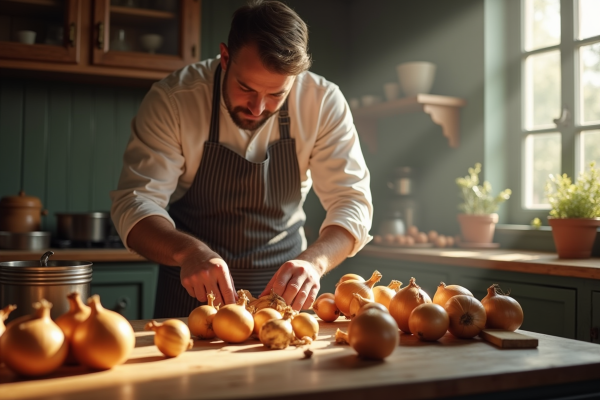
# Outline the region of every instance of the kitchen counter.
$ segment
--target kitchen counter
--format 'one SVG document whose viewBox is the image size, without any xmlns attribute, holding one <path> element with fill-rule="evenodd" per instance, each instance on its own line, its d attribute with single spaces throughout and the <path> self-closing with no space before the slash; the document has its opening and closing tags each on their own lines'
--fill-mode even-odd
<svg viewBox="0 0 600 400">
<path fill-rule="evenodd" d="M 421 342 L 412 335 L 401 335 L 400 345 L 391 356 L 382 361 L 365 360 L 358 358 L 350 347 L 333 343 L 333 336 L 337 327 L 346 331 L 349 321 L 345 320 L 321 324 L 320 336 L 310 347 L 314 353 L 311 358 L 304 358 L 304 348 L 291 347 L 284 350 L 267 350 L 256 339 L 233 345 L 224 343 L 219 340 L 207 341 L 196 340 L 192 349 L 175 358 L 166 359 L 153 344 L 153 332 L 142 331 L 146 321 L 131 321 L 136 333 L 136 347 L 126 363 L 107 371 L 95 372 L 80 366 L 63 367 L 49 376 L 37 379 L 20 379 L 4 367 L 0 367 L 0 399 L 35 399 L 48 398 L 65 400 L 76 399 L 194 399 L 289 398 L 334 399 L 377 398 L 429 399 L 536 388 L 538 394 L 550 385 L 570 384 L 577 388 L 592 385 L 592 389 L 600 390 L 600 345 L 521 331 L 540 340 L 538 348 L 503 350 L 479 339 L 461 340 L 447 334 L 438 342 Z M 510 397 L 513 392 L 499 394 Z"/>
<path fill-rule="evenodd" d="M 88 249 L 84 248 L 62 249 L 50 248 L 55 254 L 49 259 L 62 260 L 84 261 L 99 262 L 147 262 L 148 260 L 138 254 L 130 252 L 123 248 L 96 248 Z M 0 250 L 0 262 L 7 261 L 39 260 L 46 250 L 35 251 L 15 250 Z"/>
</svg>

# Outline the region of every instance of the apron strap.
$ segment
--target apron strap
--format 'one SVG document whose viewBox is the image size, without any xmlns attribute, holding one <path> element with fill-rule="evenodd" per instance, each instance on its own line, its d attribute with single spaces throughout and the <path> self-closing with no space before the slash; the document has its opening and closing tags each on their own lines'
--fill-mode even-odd
<svg viewBox="0 0 600 400">
<path fill-rule="evenodd" d="M 279 122 L 280 136 L 281 139 L 290 139 L 290 119 L 288 111 L 288 101 L 287 97 L 280 109 L 278 118 Z"/>
<path fill-rule="evenodd" d="M 213 96 L 211 114 L 211 118 L 209 136 L 209 142 L 219 143 L 219 123 L 220 101 L 221 72 L 222 70 L 220 61 L 216 69 L 213 84 Z"/>
</svg>

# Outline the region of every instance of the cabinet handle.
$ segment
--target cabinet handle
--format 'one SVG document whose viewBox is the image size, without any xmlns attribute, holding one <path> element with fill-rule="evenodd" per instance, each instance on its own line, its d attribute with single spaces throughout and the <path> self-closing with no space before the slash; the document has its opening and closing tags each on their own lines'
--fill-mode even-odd
<svg viewBox="0 0 600 400">
<path fill-rule="evenodd" d="M 98 32 L 97 45 L 99 49 L 103 50 L 104 44 L 104 23 L 102 22 L 101 21 L 98 25 Z"/>
<path fill-rule="evenodd" d="M 192 45 L 191 52 L 192 57 L 196 57 L 196 45 Z"/>
<path fill-rule="evenodd" d="M 75 46 L 76 32 L 76 27 L 75 23 L 73 23 L 70 25 L 69 36 L 69 44 L 72 48 L 73 47 Z"/>
<path fill-rule="evenodd" d="M 113 309 L 113 311 L 114 311 L 122 315 L 123 315 L 125 310 L 127 309 L 129 302 L 127 298 L 125 297 L 124 297 L 119 300 L 118 300 Z"/>
</svg>

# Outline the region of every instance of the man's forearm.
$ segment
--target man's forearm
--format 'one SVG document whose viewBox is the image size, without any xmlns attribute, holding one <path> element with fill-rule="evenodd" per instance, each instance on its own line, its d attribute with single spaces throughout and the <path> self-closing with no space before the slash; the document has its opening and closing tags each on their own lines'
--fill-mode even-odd
<svg viewBox="0 0 600 400">
<path fill-rule="evenodd" d="M 346 259 L 354 247 L 355 243 L 355 238 L 343 227 L 332 225 L 325 228 L 321 233 L 318 239 L 296 258 L 296 259 L 307 261 L 314 265 L 321 277 L 337 266 Z"/>
</svg>

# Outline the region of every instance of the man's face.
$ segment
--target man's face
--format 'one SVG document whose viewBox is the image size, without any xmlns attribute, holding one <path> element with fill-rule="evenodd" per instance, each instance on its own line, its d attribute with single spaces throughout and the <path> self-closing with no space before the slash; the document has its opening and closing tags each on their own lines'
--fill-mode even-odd
<svg viewBox="0 0 600 400">
<path fill-rule="evenodd" d="M 228 110 L 233 120 L 237 126 L 243 129 L 253 131 L 261 127 L 283 104 L 295 80 L 295 76 L 283 75 L 268 70 L 261 62 L 256 46 L 250 45 L 241 48 L 235 58 L 231 58 L 227 47 L 221 42 L 221 66 L 225 71 L 223 89 L 223 97 Z"/>
</svg>

